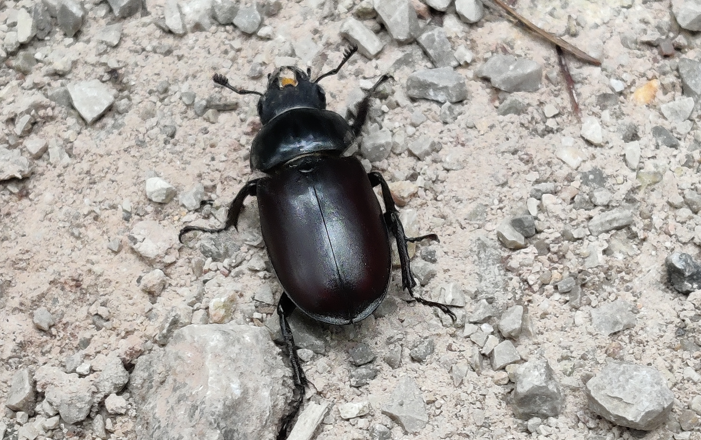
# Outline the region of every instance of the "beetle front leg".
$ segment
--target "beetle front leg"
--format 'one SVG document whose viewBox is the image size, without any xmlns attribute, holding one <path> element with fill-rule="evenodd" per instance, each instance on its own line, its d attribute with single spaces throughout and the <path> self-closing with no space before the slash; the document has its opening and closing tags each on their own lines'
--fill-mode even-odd
<svg viewBox="0 0 701 440">
<path fill-rule="evenodd" d="M 291 411 L 282 419 L 282 423 L 276 440 L 285 440 L 292 421 L 293 421 L 299 411 L 304 399 L 305 389 L 308 382 L 301 366 L 288 320 L 289 317 L 297 306 L 291 301 L 286 292 L 283 292 L 278 304 L 277 309 L 282 336 L 287 350 L 293 374 L 293 379 L 295 387 L 295 392 L 297 395 L 293 403 Z"/>
<path fill-rule="evenodd" d="M 192 226 L 187 226 L 181 229 L 179 235 L 179 240 L 182 244 L 183 235 L 192 231 L 197 231 L 211 233 L 217 233 L 228 229 L 232 226 L 236 228 L 239 215 L 242 209 L 244 201 L 247 196 L 256 196 L 257 186 L 260 179 L 255 179 L 246 183 L 246 184 L 237 194 L 231 203 L 228 210 L 226 224 L 221 228 L 207 228 Z"/>
<path fill-rule="evenodd" d="M 456 321 L 456 315 L 444 304 L 427 300 L 417 296 L 413 293 L 413 289 L 416 285 L 410 266 L 410 260 L 407 246 L 407 242 L 414 242 L 426 239 L 438 240 L 437 234 L 429 234 L 418 237 L 407 237 L 404 231 L 403 226 L 399 218 L 399 213 L 392 197 L 391 192 L 387 183 L 380 173 L 376 172 L 370 172 L 368 176 L 373 187 L 379 185 L 381 186 L 383 199 L 385 206 L 385 220 L 392 234 L 396 240 L 402 274 L 402 287 L 407 290 L 413 299 L 422 304 L 438 308 L 451 317 L 454 322 Z"/>
</svg>

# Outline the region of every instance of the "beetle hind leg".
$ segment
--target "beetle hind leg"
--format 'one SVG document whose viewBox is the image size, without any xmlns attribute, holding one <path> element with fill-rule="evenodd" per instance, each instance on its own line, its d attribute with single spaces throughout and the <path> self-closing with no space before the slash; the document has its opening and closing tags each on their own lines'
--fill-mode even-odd
<svg viewBox="0 0 701 440">
<path fill-rule="evenodd" d="M 368 176 L 373 186 L 381 185 L 382 194 L 386 212 L 384 214 L 385 220 L 391 233 L 395 237 L 401 266 L 402 278 L 402 287 L 407 290 L 413 299 L 421 304 L 437 308 L 449 316 L 455 322 L 457 318 L 447 305 L 440 303 L 424 299 L 415 295 L 413 289 L 416 285 L 410 266 L 410 260 L 407 245 L 408 242 L 416 242 L 425 239 L 431 239 L 438 240 L 437 234 L 429 234 L 417 237 L 407 237 L 402 224 L 399 218 L 399 213 L 392 198 L 391 192 L 387 183 L 379 172 L 370 172 Z"/>
<path fill-rule="evenodd" d="M 243 207 L 244 200 L 248 196 L 255 196 L 259 179 L 255 179 L 246 183 L 246 184 L 237 194 L 230 204 L 225 225 L 221 228 L 206 228 L 194 226 L 187 226 L 181 229 L 179 233 L 179 242 L 181 242 L 184 235 L 189 232 L 194 231 L 213 233 L 221 232 L 232 227 L 236 228 L 239 215 Z"/>
<path fill-rule="evenodd" d="M 292 423 L 299 411 L 303 402 L 306 387 L 308 382 L 301 365 L 296 349 L 291 329 L 287 320 L 296 307 L 284 291 L 277 306 L 277 311 L 284 344 L 288 353 L 290 363 L 292 370 L 295 389 L 295 395 L 291 410 L 283 417 L 280 429 L 278 432 L 277 440 L 285 440 Z"/>
</svg>

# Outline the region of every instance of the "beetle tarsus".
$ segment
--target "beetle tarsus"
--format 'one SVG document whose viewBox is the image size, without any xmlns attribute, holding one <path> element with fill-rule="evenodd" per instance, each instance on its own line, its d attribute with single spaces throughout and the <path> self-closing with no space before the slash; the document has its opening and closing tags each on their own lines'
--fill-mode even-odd
<svg viewBox="0 0 701 440">
<path fill-rule="evenodd" d="M 295 386 L 295 393 L 296 397 L 292 405 L 292 409 L 283 417 L 280 429 L 278 433 L 277 440 L 282 440 L 286 439 L 291 424 L 299 411 L 303 402 L 305 391 L 308 381 L 301 366 L 301 363 L 297 354 L 293 336 L 289 325 L 288 318 L 296 307 L 287 294 L 283 292 L 278 304 L 277 310 L 281 332 L 288 355 L 293 374 L 293 379 Z"/>
<path fill-rule="evenodd" d="M 192 226 L 187 226 L 181 229 L 179 235 L 179 242 L 182 243 L 182 239 L 185 234 L 192 231 L 196 231 L 210 233 L 216 233 L 224 231 L 233 226 L 235 229 L 237 226 L 238 218 L 243 207 L 244 200 L 248 196 L 255 196 L 259 179 L 255 179 L 246 183 L 242 189 L 237 194 L 231 203 L 227 215 L 227 220 L 225 224 L 222 228 L 207 228 Z"/>
</svg>

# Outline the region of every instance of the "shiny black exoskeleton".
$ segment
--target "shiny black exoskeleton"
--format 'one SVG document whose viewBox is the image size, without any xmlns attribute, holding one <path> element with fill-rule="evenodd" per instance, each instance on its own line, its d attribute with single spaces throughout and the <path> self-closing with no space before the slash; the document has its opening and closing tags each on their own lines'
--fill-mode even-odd
<svg viewBox="0 0 701 440">
<path fill-rule="evenodd" d="M 392 267 L 389 234 L 393 235 L 397 243 L 402 273 L 402 286 L 412 295 L 416 284 L 410 269 L 407 242 L 437 237 L 433 234 L 412 238 L 406 236 L 386 181 L 377 171 L 366 174 L 358 158 L 342 156 L 359 135 L 368 113 L 370 96 L 376 87 L 389 77 L 383 76 L 359 105 L 355 119 L 350 123 L 336 113 L 326 110 L 325 94 L 318 82 L 324 77 L 336 74 L 357 49 L 353 48 L 346 51 L 338 67 L 312 81 L 309 74 L 293 67 L 282 67 L 270 75 L 266 93 L 235 89 L 222 75 L 215 75 L 214 81 L 240 94 L 259 94 L 258 111 L 263 127 L 253 141 L 250 157 L 251 169 L 265 172 L 268 176 L 250 181 L 242 188 L 231 203 L 225 225 L 218 230 L 188 226 L 180 230 L 180 239 L 189 231 L 219 232 L 236 225 L 245 197 L 257 195 L 262 234 L 271 263 L 284 290 L 277 308 L 281 330 L 292 366 L 296 397 L 292 410 L 283 419 L 277 439 L 285 439 L 291 423 L 301 406 L 307 381 L 298 359 L 288 321 L 290 315 L 296 307 L 316 320 L 335 325 L 356 323 L 370 315 L 386 297 Z M 414 297 L 418 302 L 440 308 L 454 319 L 452 312 L 444 305 Z M 372 188 L 381 185 L 385 210 L 384 214 Z"/>
</svg>

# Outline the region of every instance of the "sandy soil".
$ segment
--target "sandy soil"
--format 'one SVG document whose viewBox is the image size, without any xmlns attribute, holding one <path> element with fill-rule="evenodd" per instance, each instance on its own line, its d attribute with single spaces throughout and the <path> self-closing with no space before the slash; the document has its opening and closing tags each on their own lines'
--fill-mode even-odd
<svg viewBox="0 0 701 440">
<path fill-rule="evenodd" d="M 466 311 L 475 307 L 480 279 L 476 240 L 484 236 L 496 244 L 496 227 L 505 219 L 523 210 L 534 183 L 555 182 L 559 202 L 551 211 L 538 214 L 540 231 L 525 250 L 513 251 L 500 247 L 506 285 L 494 300 L 502 310 L 513 304 L 526 305 L 534 335 L 520 337 L 516 345 L 524 357 L 546 356 L 567 394 L 565 412 L 550 424 L 551 438 L 630 438 L 630 433 L 601 420 L 588 429 L 576 413 L 588 413 L 581 378 L 600 369 L 609 357 L 652 365 L 662 372 L 676 396 L 671 422 L 645 437 L 665 440 L 680 430 L 675 421 L 698 393 L 698 385 L 682 375 L 685 367 L 701 370 L 698 310 L 666 284 L 663 259 L 672 251 L 686 251 L 699 258 L 699 241 L 694 244 L 693 231 L 701 225 L 698 215 L 680 220 L 678 211 L 666 203 L 672 195 L 699 188 L 696 112 L 692 131 L 679 136 L 681 148 L 657 147 L 650 131 L 655 124 L 677 129 L 660 114 L 659 106 L 681 96 L 681 83 L 674 65 L 680 57 L 698 58 L 698 36 L 682 32 L 689 46 L 670 58 L 663 58 L 655 47 L 639 43 L 634 51 L 621 45 L 623 34 L 638 38 L 654 28 L 678 35 L 669 2 L 572 2 L 519 2 L 519 10 L 547 29 L 563 35 L 570 15 L 577 18 L 578 35 L 568 39 L 586 50 L 604 49 L 603 69 L 569 59 L 584 116 L 597 116 L 604 129 L 604 145 L 597 148 L 580 138 L 581 123 L 573 116 L 553 48 L 490 10 L 476 26 L 440 14 L 454 49 L 465 44 L 476 56 L 471 65 L 457 68 L 466 78 L 469 94 L 455 123 L 441 123 L 438 103 L 402 99 L 406 78 L 412 71 L 431 66 L 416 44 L 398 45 L 380 33 L 387 45 L 375 61 L 355 56 L 340 75 L 323 80 L 330 108 L 344 114 L 347 93 L 362 82 L 371 82 L 409 52 L 422 62 L 393 72 L 396 108 L 388 109 L 382 122 L 396 132 L 405 131 L 412 113 L 421 112 L 428 118 L 406 142 L 425 134 L 440 142 L 442 149 L 422 162 L 404 151 L 372 165 L 390 181 L 414 181 L 419 187 L 404 209 L 416 210 L 418 231 L 438 233 L 436 276 L 420 293 L 432 298 L 446 282 L 458 283 L 469 297 Z M 45 53 L 60 49 L 76 61 L 68 76 L 44 75 L 42 62 L 28 75 L 5 71 L 1 84 L 15 100 L 30 88 L 46 92 L 77 80 L 104 78 L 116 63 L 119 77 L 109 83 L 133 104 L 126 115 L 111 111 L 89 127 L 74 110 L 55 105 L 44 111 L 26 139 L 57 139 L 71 156 L 68 165 L 50 163 L 48 154 L 33 163 L 33 176 L 0 185 L 0 396 L 6 395 L 13 372 L 22 368 L 61 364 L 80 349 L 96 368 L 111 351 L 148 350 L 165 314 L 194 290 L 193 259 L 202 258 L 198 250 L 180 247 L 169 264 L 156 264 L 167 274 L 167 287 L 153 304 L 137 281 L 154 267 L 131 250 L 127 237 L 136 222 L 154 219 L 174 237 L 186 221 L 199 220 L 176 202 L 159 205 L 146 199 L 144 180 L 156 174 L 183 191 L 202 181 L 217 206 L 226 206 L 250 175 L 247 150 L 258 126 L 254 97 L 224 96 L 239 103 L 237 111 L 222 112 L 215 123 L 207 122 L 181 101 L 182 91 L 193 91 L 199 98 L 227 93 L 212 86 L 211 75 L 219 71 L 240 87 L 262 91 L 266 78 L 252 79 L 245 75 L 255 61 L 268 73 L 284 43 L 312 39 L 321 49 L 310 65 L 315 72 L 336 65 L 346 44 L 337 33 L 346 12 L 323 18 L 314 1 L 283 1 L 280 13 L 263 21 L 274 29 L 275 40 L 247 36 L 230 26 L 178 37 L 163 32 L 151 22 L 162 15 L 163 1 L 147 1 L 150 16 L 125 19 L 120 45 L 108 49 L 94 40 L 95 32 L 115 20 L 104 3 L 87 2 L 88 21 L 74 40 L 54 31 L 48 41 L 34 42 L 24 50 Z M 328 330 L 330 349 L 303 366 L 321 398 L 335 404 L 368 399 L 374 410 L 363 418 L 344 421 L 332 409 L 316 439 L 363 439 L 375 422 L 392 426 L 392 438 L 530 438 L 511 413 L 507 400 L 512 385 L 496 385 L 487 361 L 481 374 L 470 370 L 460 388 L 452 385 L 450 366 L 467 358 L 475 346 L 457 329 L 445 327 L 431 309 L 398 302 L 399 310 L 386 318 L 371 318 L 352 329 Z M 561 231 L 581 226 L 606 207 L 575 211 L 567 194 L 588 192 L 580 174 L 596 167 L 606 175 L 613 206 L 629 204 L 635 207 L 635 222 L 620 235 L 635 250 L 626 256 L 603 254 L 614 233 L 567 243 Z M 529 106 L 522 115 L 497 116 L 501 94 L 473 73 L 490 55 L 503 50 L 538 61 L 547 73 L 538 92 L 512 94 Z M 379 410 L 401 376 L 415 377 L 428 404 L 430 422 L 419 434 L 406 435 Z M 590 308 L 620 298 L 636 304 L 637 326 L 609 337 L 594 332 L 589 315 Z M 665 179 L 656 185 L 642 186 L 624 162 L 620 127 L 631 122 L 639 127 L 642 169 L 660 169 Z M 369 344 L 378 355 L 379 376 L 367 386 L 356 390 L 348 385 L 348 351 L 358 340 Z M 266 283 L 276 283 L 271 273 L 243 269 L 232 272 L 243 288 L 235 319 L 250 322 L 254 293 Z M 570 274 L 580 279 L 586 300 L 579 310 L 571 308 L 553 285 Z M 566 136 L 588 157 L 575 171 L 554 156 Z M 402 365 L 394 370 L 381 361 L 388 337 L 403 336 L 405 349 Z M 437 349 L 425 364 L 410 361 L 407 350 L 416 341 L 431 337 Z M 610 92 L 611 77 L 626 82 L 616 106 L 604 111 L 597 104 L 597 95 Z M 133 438 L 134 409 L 113 419 L 113 439 Z M 648 105 L 632 102 L 632 93 L 653 78 L 663 85 Z M 53 314 L 57 324 L 47 333 L 33 327 L 32 312 L 43 305 Z M 257 232 L 256 209 L 247 209 L 239 231 L 246 237 Z M 267 258 L 264 248 L 242 244 L 240 255 L 247 261 Z M 92 321 L 100 306 L 108 310 L 108 325 L 99 331 Z M 551 103 L 561 111 L 548 125 L 541 109 Z M 0 144 L 6 143 L 14 125 L 9 120 L 0 129 Z M 532 242 L 544 239 L 551 252 L 540 257 Z M 445 170 L 442 163 L 447 156 L 463 165 L 460 170 Z M 164 124 L 178 127 L 173 140 L 160 132 Z M 110 252 L 106 243 L 116 238 L 122 241 L 121 252 Z M 596 267 L 584 267 L 592 249 L 600 256 Z M 5 1 L 5 8 L 30 7 L 31 1 Z M 123 204 L 132 204 L 132 218 L 123 219 Z M 399 297 L 397 270 L 390 294 Z M 165 79 L 169 90 L 161 95 L 156 88 Z M 549 271 L 552 281 L 542 285 L 540 276 Z M 89 426 L 78 436 L 94 438 Z M 338 7 L 347 9 L 355 2 L 342 0 Z M 8 16 L 0 10 L 0 24 Z M 682 166 L 691 155 L 692 166 Z"/>
</svg>

